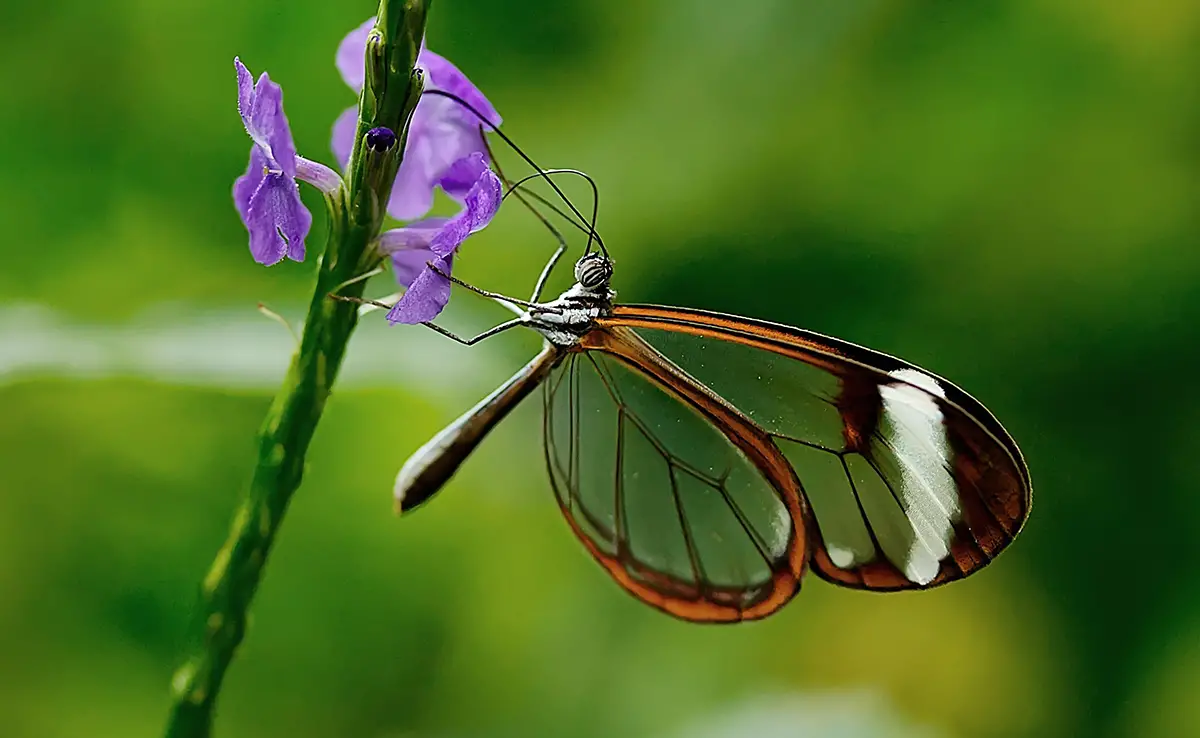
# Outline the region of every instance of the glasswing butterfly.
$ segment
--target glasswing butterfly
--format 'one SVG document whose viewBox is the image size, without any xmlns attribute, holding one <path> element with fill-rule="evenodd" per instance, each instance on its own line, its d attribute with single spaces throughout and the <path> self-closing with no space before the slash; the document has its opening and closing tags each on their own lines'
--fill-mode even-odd
<svg viewBox="0 0 1200 738">
<path fill-rule="evenodd" d="M 435 330 L 468 345 L 520 324 L 544 337 L 543 350 L 516 374 L 418 450 L 402 467 L 394 486 L 398 511 L 411 511 L 436 493 L 477 445 L 521 400 L 540 388 L 544 404 L 543 439 L 545 462 L 559 508 L 574 534 L 601 566 L 629 593 L 657 609 L 689 621 L 732 622 L 763 618 L 793 598 L 808 565 L 829 582 L 856 589 L 887 591 L 929 588 L 966 577 L 990 563 L 1012 542 L 1029 514 L 1032 490 L 1028 471 L 1015 441 L 984 406 L 953 384 L 895 357 L 790 326 L 693 309 L 614 303 L 613 264 L 594 229 L 595 213 L 588 234 L 588 248 L 574 267 L 575 284 L 549 303 L 538 300 L 567 243 L 541 215 L 561 244 L 542 272 L 530 301 L 513 300 L 451 280 L 513 308 L 518 317 L 468 340 L 427 322 Z M 583 217 L 547 175 L 575 170 L 543 170 L 513 146 L 582 221 Z"/>
</svg>

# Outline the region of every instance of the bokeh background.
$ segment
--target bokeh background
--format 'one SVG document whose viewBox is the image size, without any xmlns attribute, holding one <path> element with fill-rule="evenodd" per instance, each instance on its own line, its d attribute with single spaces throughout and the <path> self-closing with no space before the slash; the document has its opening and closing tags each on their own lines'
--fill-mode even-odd
<svg viewBox="0 0 1200 738">
<path fill-rule="evenodd" d="M 657 738 L 756 736 L 1179 736 L 1200 734 L 1200 496 L 1193 467 L 1200 447 L 1200 404 L 1192 387 L 1200 336 L 1200 5 L 1186 0 L 1017 0 L 983 3 L 882 0 L 661 0 L 622 4 L 597 0 L 437 0 L 428 42 L 467 72 L 498 106 L 510 134 L 544 166 L 578 166 L 601 183 L 600 228 L 619 262 L 616 286 L 624 300 L 689 305 L 789 322 L 898 354 L 952 379 L 987 404 L 1024 447 L 1036 488 L 1033 515 L 1020 540 L 993 566 L 967 581 L 928 593 L 877 595 L 838 590 L 813 578 L 788 608 L 765 622 L 709 628 L 679 623 L 626 597 L 585 554 L 560 519 L 543 473 L 536 398 L 495 433 L 433 504 L 400 521 L 390 514 L 390 482 L 405 456 L 528 359 L 537 338 L 506 334 L 468 351 L 419 328 L 387 328 L 376 313 L 357 335 L 254 610 L 252 629 L 227 682 L 217 721 L 220 736 L 623 736 Z M 17 738 L 157 735 L 197 589 L 252 468 L 255 432 L 290 358 L 288 332 L 255 311 L 258 300 L 298 321 L 309 293 L 314 261 L 265 269 L 252 262 L 228 192 L 249 151 L 236 111 L 232 56 L 280 81 L 301 154 L 328 162 L 329 125 L 353 100 L 331 63 L 340 37 L 373 13 L 372 3 L 66 1 L 4 5 L 0 33 L 0 734 Z M 509 207 L 463 251 L 460 275 L 491 289 L 524 294 L 554 242 L 528 213 Z M 495 307 L 461 293 L 445 316 L 450 327 L 478 331 L 503 316 Z M 309 253 L 322 247 L 320 198 L 304 194 L 318 216 Z"/>
</svg>

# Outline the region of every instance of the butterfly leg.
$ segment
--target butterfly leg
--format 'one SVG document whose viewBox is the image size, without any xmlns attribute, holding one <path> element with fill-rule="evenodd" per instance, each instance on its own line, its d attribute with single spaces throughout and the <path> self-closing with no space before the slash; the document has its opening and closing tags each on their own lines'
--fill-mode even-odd
<svg viewBox="0 0 1200 738">
<path fill-rule="evenodd" d="M 328 297 L 335 300 L 390 310 L 395 305 L 379 301 L 341 295 L 331 292 L 328 295 Z"/>
<path fill-rule="evenodd" d="M 550 275 L 558 262 L 567 249 L 567 244 L 565 240 L 556 230 L 554 233 L 559 240 L 559 246 L 544 267 L 535 286 L 530 301 L 537 302 L 541 299 L 541 294 Z"/>
<path fill-rule="evenodd" d="M 431 322 L 426 322 L 422 324 L 438 333 L 459 343 L 466 346 L 471 346 L 485 339 L 526 322 L 523 318 L 515 318 L 500 324 L 471 338 L 463 338 Z"/>
<path fill-rule="evenodd" d="M 521 300 L 478 288 L 455 277 L 441 270 L 434 262 L 430 261 L 426 264 L 433 272 L 445 278 L 451 282 L 482 296 L 504 303 L 523 306 L 529 308 L 538 308 L 546 312 L 546 308 L 535 303 Z"/>
</svg>

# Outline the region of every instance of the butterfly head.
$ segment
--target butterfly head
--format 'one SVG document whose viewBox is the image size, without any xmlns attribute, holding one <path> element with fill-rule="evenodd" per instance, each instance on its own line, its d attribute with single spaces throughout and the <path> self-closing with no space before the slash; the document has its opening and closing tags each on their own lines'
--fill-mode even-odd
<svg viewBox="0 0 1200 738">
<path fill-rule="evenodd" d="M 598 252 L 590 252 L 581 257 L 575 265 L 574 274 L 576 280 L 580 286 L 589 291 L 597 291 L 606 289 L 612 276 L 613 270 L 612 262 L 609 258 Z"/>
</svg>

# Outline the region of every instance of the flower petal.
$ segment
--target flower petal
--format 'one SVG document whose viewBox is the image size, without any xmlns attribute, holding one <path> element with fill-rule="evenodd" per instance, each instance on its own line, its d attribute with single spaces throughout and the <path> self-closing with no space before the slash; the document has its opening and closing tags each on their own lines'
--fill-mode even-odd
<svg viewBox="0 0 1200 738">
<path fill-rule="evenodd" d="M 274 204 L 276 210 L 280 215 L 279 227 L 288 242 L 287 257 L 293 261 L 302 262 L 306 254 L 306 238 L 312 226 L 312 216 L 301 200 L 298 187 L 294 180 L 288 180 L 286 188 L 281 188 L 277 191 L 278 199 Z"/>
<path fill-rule="evenodd" d="M 386 231 L 379 237 L 378 246 L 381 252 L 390 256 L 395 277 L 402 286 L 410 287 L 427 263 L 437 257 L 429 249 L 429 243 L 446 223 L 449 219 L 438 217 L 414 222 L 407 226 Z"/>
<path fill-rule="evenodd" d="M 296 181 L 281 173 L 271 171 L 262 180 L 250 199 L 245 219 L 250 235 L 250 250 L 255 260 L 264 265 L 272 265 L 287 257 L 301 262 L 305 255 L 305 239 L 311 226 L 311 215 L 301 202 Z"/>
<path fill-rule="evenodd" d="M 395 277 L 398 283 L 407 288 L 411 288 L 416 280 L 427 268 L 428 263 L 438 258 L 428 248 L 423 249 L 403 250 L 391 254 L 391 261 Z"/>
<path fill-rule="evenodd" d="M 502 121 L 493 106 L 483 94 L 456 66 L 440 55 L 423 47 L 418 58 L 418 65 L 425 69 L 429 78 L 430 87 L 452 93 L 473 107 L 487 122 L 498 127 Z M 482 123 L 487 127 L 474 113 L 453 101 L 446 100 L 453 104 L 455 114 L 464 122 L 474 128 Z M 365 50 L 365 37 L 363 42 Z"/>
<path fill-rule="evenodd" d="M 498 210 L 503 192 L 501 182 L 484 161 L 483 154 L 477 151 L 468 161 L 456 163 L 460 172 L 477 171 L 478 175 L 466 198 L 465 208 L 451 219 L 432 218 L 419 221 L 403 228 L 393 229 L 381 235 L 379 245 L 380 250 L 390 255 L 396 280 L 409 288 L 388 314 L 388 320 L 393 323 L 418 323 L 430 321 L 442 312 L 450 297 L 452 283 L 445 277 L 428 268 L 427 263 L 431 261 L 446 274 L 450 273 L 454 252 L 470 234 L 486 226 Z"/>
<path fill-rule="evenodd" d="M 251 199 L 266 175 L 265 173 L 268 163 L 265 155 L 257 145 L 252 144 L 250 152 L 249 163 L 245 174 L 235 180 L 233 191 L 233 196 L 235 207 L 238 211 L 243 223 L 249 228 L 250 224 L 248 217 Z"/>
<path fill-rule="evenodd" d="M 303 181 L 315 187 L 327 195 L 332 195 L 342 188 L 344 182 L 337 172 L 321 163 L 296 156 L 296 179 Z"/>
<path fill-rule="evenodd" d="M 449 221 L 430 242 L 429 248 L 435 255 L 444 256 L 454 253 L 469 235 L 482 229 L 489 223 L 499 209 L 503 192 L 500 180 L 491 169 L 484 166 L 475 184 L 466 196 L 463 210 Z M 482 154 L 476 153 L 472 157 L 482 164 Z"/>
<path fill-rule="evenodd" d="M 488 161 L 482 139 L 479 137 L 479 143 L 477 148 L 472 149 L 472 153 L 456 160 L 443 172 L 438 181 L 443 190 L 454 199 L 462 203 L 468 194 L 478 181 L 484 170 L 488 169 Z M 473 134 L 478 137 L 478 131 Z"/>
<path fill-rule="evenodd" d="M 392 217 L 401 220 L 412 220 L 424 216 L 433 206 L 433 188 L 436 183 L 440 161 L 431 141 L 420 132 L 419 122 L 414 115 L 409 131 L 406 147 L 388 203 L 387 210 Z"/>
<path fill-rule="evenodd" d="M 338 46 L 336 57 L 336 65 L 346 84 L 355 90 L 360 91 L 365 83 L 365 53 L 367 38 L 376 21 L 374 16 L 349 33 Z"/>
<path fill-rule="evenodd" d="M 354 145 L 358 122 L 358 112 L 357 107 L 350 107 L 336 119 L 332 129 L 331 150 L 344 172 L 347 168 Z"/>
<path fill-rule="evenodd" d="M 456 111 L 462 109 L 455 101 L 435 96 L 425 96 L 418 104 L 411 121 L 404 155 L 387 210 L 396 219 L 407 220 L 421 217 L 428 212 L 433 202 L 433 188 L 440 185 L 454 199 L 461 201 L 474 183 L 462 181 L 461 174 L 451 170 L 456 163 L 486 149 L 477 126 L 465 124 Z"/>
<path fill-rule="evenodd" d="M 385 254 L 393 254 L 398 251 L 418 249 L 428 249 L 430 242 L 450 219 L 443 217 L 433 217 L 413 222 L 403 227 L 391 229 L 382 233 L 378 240 L 378 249 Z"/>
<path fill-rule="evenodd" d="M 388 312 L 387 320 L 392 323 L 416 324 L 433 320 L 444 308 L 450 298 L 451 284 L 447 278 L 426 267 L 419 274 L 397 304 Z M 452 256 L 434 259 L 433 263 L 445 274 L 451 274 Z"/>
<path fill-rule="evenodd" d="M 250 113 L 254 97 L 254 85 L 252 75 L 241 61 L 239 57 L 235 57 L 235 68 L 237 76 L 238 90 L 238 110 L 244 126 L 249 132 L 250 122 Z"/>
<path fill-rule="evenodd" d="M 464 203 L 472 232 L 478 231 L 487 225 L 499 210 L 503 196 L 503 186 L 500 179 L 487 165 L 482 154 L 477 153 L 471 157 L 471 162 L 468 166 L 479 170 L 475 183 L 467 193 Z"/>
<path fill-rule="evenodd" d="M 250 115 L 250 122 L 247 126 L 247 130 L 256 143 L 264 147 L 279 169 L 290 177 L 294 177 L 296 152 L 286 115 L 283 110 L 281 86 L 271 81 L 267 73 L 263 72 L 255 85 Z"/>
<path fill-rule="evenodd" d="M 278 263 L 286 256 L 287 244 L 277 230 L 270 209 L 269 201 L 270 197 L 268 181 L 273 175 L 267 175 L 259 184 L 252 196 L 245 220 L 250 235 L 249 246 L 253 257 L 258 263 L 269 266 Z"/>
</svg>

